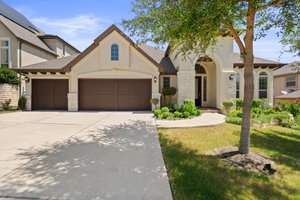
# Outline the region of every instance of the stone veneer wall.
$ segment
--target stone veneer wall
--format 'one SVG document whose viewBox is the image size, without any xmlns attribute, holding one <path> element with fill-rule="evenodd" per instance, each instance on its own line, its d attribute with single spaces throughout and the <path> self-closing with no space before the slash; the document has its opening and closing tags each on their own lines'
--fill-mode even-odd
<svg viewBox="0 0 300 200">
<path fill-rule="evenodd" d="M 16 106 L 18 105 L 18 101 L 19 93 L 18 86 L 14 85 L 6 84 L 0 84 L 0 101 L 1 103 L 5 101 L 6 100 L 11 99 L 11 104 L 9 105 Z M 1 104 L 0 105 L 2 108 Z"/>
</svg>

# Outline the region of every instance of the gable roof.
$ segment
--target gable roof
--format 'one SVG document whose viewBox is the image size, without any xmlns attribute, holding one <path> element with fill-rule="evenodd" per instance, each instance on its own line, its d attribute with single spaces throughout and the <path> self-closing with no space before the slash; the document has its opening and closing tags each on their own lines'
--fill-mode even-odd
<svg viewBox="0 0 300 200">
<path fill-rule="evenodd" d="M 1 15 L 7 18 L 21 26 L 26 29 L 34 33 L 39 34 L 44 34 L 44 32 L 42 31 L 34 25 L 23 15 L 5 3 L 1 0 L 0 1 L 0 15 Z"/>
<path fill-rule="evenodd" d="M 128 41 L 131 46 L 133 47 L 140 53 L 145 57 L 152 63 L 156 66 L 157 66 L 160 72 L 164 71 L 163 70 L 161 66 L 155 60 L 139 47 L 123 32 L 116 26 L 114 24 L 111 26 L 99 36 L 95 39 L 93 43 L 78 56 L 62 69 L 65 71 L 70 71 L 73 66 L 80 61 L 87 55 L 95 49 L 95 48 L 99 46 L 100 42 L 113 32 L 115 31 L 121 35 L 124 39 Z"/>
<path fill-rule="evenodd" d="M 38 37 L 36 34 L 24 28 L 16 23 L 1 15 L 0 16 L 0 20 L 12 33 L 17 38 L 22 41 L 28 42 L 29 43 L 55 56 L 57 56 L 57 54 L 53 51 L 40 39 Z"/>
<path fill-rule="evenodd" d="M 44 35 L 39 35 L 38 37 L 41 39 L 55 39 L 66 45 L 73 50 L 78 53 L 80 53 L 80 51 L 69 43 L 65 41 L 65 40 L 58 36 L 56 35 L 46 34 Z"/>
<path fill-rule="evenodd" d="M 299 70 L 296 70 L 295 67 L 298 67 L 300 70 L 300 61 L 296 61 L 294 62 L 293 62 L 278 69 L 274 71 L 274 76 L 280 76 L 284 75 L 293 74 L 300 73 Z"/>
</svg>

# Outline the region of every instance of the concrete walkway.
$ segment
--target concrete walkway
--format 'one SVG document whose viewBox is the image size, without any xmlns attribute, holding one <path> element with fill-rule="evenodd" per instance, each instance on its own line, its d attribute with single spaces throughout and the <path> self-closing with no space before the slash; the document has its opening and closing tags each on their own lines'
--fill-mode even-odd
<svg viewBox="0 0 300 200">
<path fill-rule="evenodd" d="M 172 200 L 172 196 L 153 117 L 152 113 L 134 112 L 81 112 L 77 113 L 67 112 L 20 112 L 0 115 L 0 199 L 11 200 L 23 199 L 84 200 L 154 200 Z"/>
<path fill-rule="evenodd" d="M 215 113 L 203 113 L 201 116 L 195 117 L 191 119 L 171 120 L 156 120 L 156 124 L 158 128 L 189 128 L 193 127 L 212 126 L 219 125 L 225 123 L 225 116 L 221 114 Z"/>
</svg>

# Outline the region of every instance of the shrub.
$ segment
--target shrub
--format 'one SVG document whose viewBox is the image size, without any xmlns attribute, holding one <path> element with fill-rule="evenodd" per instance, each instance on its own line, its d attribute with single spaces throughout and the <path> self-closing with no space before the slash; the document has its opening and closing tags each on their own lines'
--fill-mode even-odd
<svg viewBox="0 0 300 200">
<path fill-rule="evenodd" d="M 150 101 L 150 103 L 154 105 L 156 109 L 157 104 L 158 106 L 159 100 L 158 98 L 152 98 Z"/>
<path fill-rule="evenodd" d="M 182 113 L 178 111 L 175 111 L 174 113 L 174 117 L 177 118 L 182 118 Z"/>
<path fill-rule="evenodd" d="M 243 103 L 243 99 L 242 98 L 238 98 L 237 100 L 236 98 L 235 105 L 236 103 L 236 108 L 237 110 L 242 109 Z"/>
<path fill-rule="evenodd" d="M 284 111 L 285 112 L 280 112 L 273 115 L 273 118 L 278 120 L 280 125 L 284 126 L 285 127 L 291 127 L 295 121 L 294 122 L 294 118 L 293 115 L 288 112 Z"/>
<path fill-rule="evenodd" d="M 18 103 L 18 109 L 22 110 L 23 112 L 26 108 L 26 103 L 27 99 L 23 96 L 19 98 Z"/>
<path fill-rule="evenodd" d="M 11 105 L 10 107 L 11 99 L 8 99 L 7 101 L 6 99 L 4 103 L 0 103 L 2 104 L 2 108 L 4 111 L 8 111 L 11 110 Z"/>
<path fill-rule="evenodd" d="M 159 109 L 155 110 L 154 111 L 154 116 L 158 118 L 159 115 L 161 115 L 162 111 Z"/>
<path fill-rule="evenodd" d="M 261 114 L 262 113 L 262 109 L 258 107 L 254 107 L 253 109 L 252 107 L 252 113 L 257 114 Z"/>
<path fill-rule="evenodd" d="M 195 111 L 197 110 L 196 105 L 195 107 L 194 101 L 190 100 L 185 100 L 183 105 L 182 107 L 182 111 L 185 112 L 189 112 L 189 114 L 191 114 Z"/>
<path fill-rule="evenodd" d="M 229 117 L 240 117 L 241 118 L 243 113 L 242 110 L 233 110 L 229 112 Z"/>
<path fill-rule="evenodd" d="M 235 104 L 231 101 L 225 101 L 224 100 L 223 105 L 225 108 L 229 108 L 233 106 Z"/>
<path fill-rule="evenodd" d="M 169 112 L 170 112 L 169 108 L 167 107 L 162 107 L 161 110 L 162 113 Z"/>
<path fill-rule="evenodd" d="M 295 101 L 297 102 L 279 102 L 278 105 L 278 109 L 281 111 L 286 111 L 290 113 L 295 117 L 298 117 L 296 116 L 300 115 L 300 101 Z"/>
<path fill-rule="evenodd" d="M 164 96 L 172 96 L 176 94 L 177 90 L 175 87 L 164 87 L 162 90 L 163 97 Z"/>
<path fill-rule="evenodd" d="M 19 77 L 18 77 L 16 72 L 10 69 L 6 68 L 0 68 L 0 85 L 2 82 L 2 84 L 4 83 L 16 85 L 20 84 L 20 80 Z"/>
<path fill-rule="evenodd" d="M 260 99 L 253 99 L 252 106 L 252 108 L 261 108 L 262 102 L 262 100 Z"/>
<path fill-rule="evenodd" d="M 176 104 L 170 104 L 165 107 L 168 107 L 170 112 L 174 112 L 179 110 L 179 106 Z"/>
<path fill-rule="evenodd" d="M 269 107 L 267 108 L 262 110 L 263 113 L 267 115 L 272 114 L 276 113 L 275 112 L 274 108 L 273 107 Z"/>
<path fill-rule="evenodd" d="M 242 119 L 239 117 L 227 117 L 226 120 L 227 123 L 236 124 L 237 125 L 241 125 L 242 123 Z"/>
<path fill-rule="evenodd" d="M 170 116 L 170 112 L 164 112 L 161 114 L 163 119 L 168 119 Z"/>
<path fill-rule="evenodd" d="M 202 113 L 202 111 L 201 110 L 197 110 L 196 113 L 197 111 L 196 116 L 200 116 Z"/>
<path fill-rule="evenodd" d="M 183 117 L 185 118 L 189 118 L 190 117 L 190 113 L 188 111 L 184 111 L 186 112 L 183 112 Z"/>
</svg>

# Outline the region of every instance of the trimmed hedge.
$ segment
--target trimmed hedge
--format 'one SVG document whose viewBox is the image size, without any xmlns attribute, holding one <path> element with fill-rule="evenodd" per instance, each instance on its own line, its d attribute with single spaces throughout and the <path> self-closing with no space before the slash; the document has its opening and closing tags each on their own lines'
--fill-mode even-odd
<svg viewBox="0 0 300 200">
<path fill-rule="evenodd" d="M 0 84 L 3 84 L 7 83 L 5 84 L 19 85 L 20 83 L 20 79 L 15 71 L 7 68 L 0 68 Z"/>
</svg>

